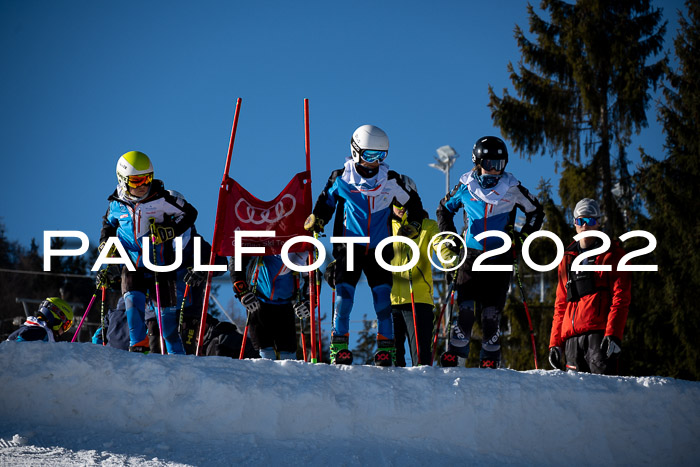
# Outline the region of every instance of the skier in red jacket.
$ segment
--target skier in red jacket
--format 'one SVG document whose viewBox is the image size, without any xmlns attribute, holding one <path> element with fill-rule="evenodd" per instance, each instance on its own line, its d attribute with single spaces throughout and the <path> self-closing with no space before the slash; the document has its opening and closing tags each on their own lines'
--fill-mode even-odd
<svg viewBox="0 0 700 467">
<path fill-rule="evenodd" d="M 562 351 L 564 347 L 567 370 L 591 372 L 597 374 L 616 374 L 618 370 L 618 357 L 621 350 L 621 343 L 629 309 L 631 290 L 630 273 L 617 271 L 617 265 L 625 252 L 615 240 L 609 249 L 597 255 L 586 257 L 581 265 L 611 265 L 612 271 L 571 271 L 572 263 L 576 257 L 602 245 L 602 240 L 596 237 L 587 237 L 566 247 L 564 258 L 558 267 L 558 283 L 550 341 L 549 360 L 553 367 L 563 369 Z M 601 212 L 597 201 L 584 197 L 574 208 L 574 223 L 577 233 L 600 229 Z"/>
</svg>

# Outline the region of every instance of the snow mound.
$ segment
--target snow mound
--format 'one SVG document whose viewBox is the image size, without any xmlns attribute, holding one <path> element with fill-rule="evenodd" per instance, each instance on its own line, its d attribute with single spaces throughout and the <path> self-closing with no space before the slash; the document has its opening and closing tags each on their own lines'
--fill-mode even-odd
<svg viewBox="0 0 700 467">
<path fill-rule="evenodd" d="M 243 360 L 215 357 L 139 355 L 90 344 L 0 343 L 0 464 L 77 464 L 202 465 L 243 463 L 253 465 L 371 465 L 490 464 L 495 463 L 552 465 L 573 464 L 700 464 L 700 383 L 657 377 L 610 377 L 539 370 L 524 371 L 424 367 L 412 368 L 313 365 L 295 361 Z"/>
</svg>

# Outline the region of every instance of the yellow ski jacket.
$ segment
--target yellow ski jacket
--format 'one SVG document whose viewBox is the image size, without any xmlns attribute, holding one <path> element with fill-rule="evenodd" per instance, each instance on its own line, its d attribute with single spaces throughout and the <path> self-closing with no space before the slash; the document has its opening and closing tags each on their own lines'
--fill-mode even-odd
<svg viewBox="0 0 700 467">
<path fill-rule="evenodd" d="M 414 297 L 415 302 L 433 304 L 433 286 L 432 267 L 428 256 L 427 249 L 432 238 L 440 232 L 436 221 L 427 218 L 422 221 L 422 225 L 419 237 L 411 241 L 417 242 L 420 252 L 419 262 L 411 269 Z M 411 304 L 409 281 L 409 271 L 393 273 L 393 284 L 391 294 L 392 305 Z M 411 248 L 403 243 L 393 242 L 394 257 L 391 263 L 393 267 L 407 264 L 411 255 Z M 391 223 L 392 235 L 397 235 L 398 230 L 406 221 L 405 215 L 402 222 L 393 217 Z"/>
</svg>

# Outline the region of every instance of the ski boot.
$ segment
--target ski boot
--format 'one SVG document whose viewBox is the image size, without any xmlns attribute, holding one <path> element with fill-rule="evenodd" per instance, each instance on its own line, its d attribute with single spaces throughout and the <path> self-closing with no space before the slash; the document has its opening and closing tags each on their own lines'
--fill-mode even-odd
<svg viewBox="0 0 700 467">
<path fill-rule="evenodd" d="M 377 339 L 377 346 L 378 350 L 375 355 L 374 360 L 375 366 L 379 366 L 388 367 L 395 365 L 395 341 L 392 339 Z"/>
<path fill-rule="evenodd" d="M 336 364 L 351 365 L 353 361 L 353 357 L 352 353 L 348 348 L 349 335 L 344 335 L 338 336 L 334 335 L 331 336 L 330 353 L 330 364 Z"/>
<path fill-rule="evenodd" d="M 495 369 L 500 368 L 500 351 L 487 351 L 482 349 L 480 353 L 480 361 L 479 368 L 488 368 Z"/>
<path fill-rule="evenodd" d="M 445 351 L 440 357 L 440 367 L 458 367 L 458 360 L 459 356 L 455 352 L 449 351 Z"/>
<path fill-rule="evenodd" d="M 455 321 L 451 327 L 450 340 L 450 344 L 455 347 L 466 347 L 469 345 L 471 336 L 466 334 L 462 329 L 459 324 Z"/>
<path fill-rule="evenodd" d="M 133 352 L 146 354 L 150 353 L 149 340 L 148 336 L 146 338 L 132 346 L 129 346 L 129 352 Z"/>
</svg>

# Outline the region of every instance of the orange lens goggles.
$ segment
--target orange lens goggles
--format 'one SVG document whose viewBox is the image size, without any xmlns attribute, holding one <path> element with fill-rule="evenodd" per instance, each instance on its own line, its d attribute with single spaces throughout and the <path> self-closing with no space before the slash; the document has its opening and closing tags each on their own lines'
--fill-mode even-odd
<svg viewBox="0 0 700 467">
<path fill-rule="evenodd" d="M 129 176 L 127 182 L 129 187 L 134 188 L 147 184 L 151 183 L 153 179 L 153 175 L 151 172 L 150 174 L 140 175 Z"/>
</svg>

